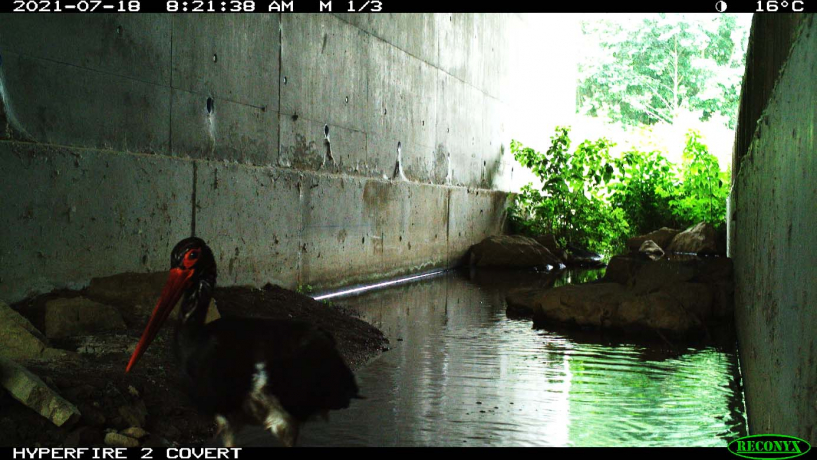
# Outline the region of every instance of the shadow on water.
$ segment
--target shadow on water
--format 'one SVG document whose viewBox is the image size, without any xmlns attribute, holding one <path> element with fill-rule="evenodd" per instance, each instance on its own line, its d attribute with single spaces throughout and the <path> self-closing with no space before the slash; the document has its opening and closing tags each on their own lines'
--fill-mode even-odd
<svg viewBox="0 0 817 460">
<path fill-rule="evenodd" d="M 356 373 L 365 400 L 355 400 L 349 409 L 333 412 L 329 423 L 312 422 L 304 427 L 299 444 L 303 446 L 723 446 L 747 432 L 734 346 L 704 346 L 665 350 L 659 345 L 642 345 L 586 335 L 533 329 L 530 320 L 508 319 L 504 295 L 511 289 L 532 285 L 546 287 L 562 284 L 567 279 L 589 281 L 604 273 L 584 271 L 556 275 L 513 273 L 449 273 L 441 276 L 336 301 L 359 311 L 363 318 L 383 330 L 391 342 L 391 349 Z M 244 445 L 274 445 L 269 435 L 258 430 L 242 434 Z"/>
</svg>

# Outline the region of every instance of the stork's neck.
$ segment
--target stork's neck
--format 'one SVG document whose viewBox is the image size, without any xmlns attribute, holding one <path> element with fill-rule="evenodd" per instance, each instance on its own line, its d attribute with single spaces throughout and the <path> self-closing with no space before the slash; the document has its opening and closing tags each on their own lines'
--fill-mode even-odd
<svg viewBox="0 0 817 460">
<path fill-rule="evenodd" d="M 204 329 L 205 321 L 212 295 L 213 286 L 209 281 L 202 279 L 188 289 L 183 298 L 180 306 L 181 310 L 177 327 L 177 343 L 180 347 L 180 351 L 195 349 L 197 344 Z"/>
</svg>

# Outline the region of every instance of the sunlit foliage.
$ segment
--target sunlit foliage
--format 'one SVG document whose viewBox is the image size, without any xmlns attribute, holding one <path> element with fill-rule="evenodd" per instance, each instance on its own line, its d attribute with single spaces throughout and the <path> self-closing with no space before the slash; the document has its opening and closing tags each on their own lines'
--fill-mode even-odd
<svg viewBox="0 0 817 460">
<path fill-rule="evenodd" d="M 683 228 L 705 221 L 722 228 L 725 218 L 725 201 L 728 193 L 729 173 L 720 171 L 717 159 L 709 153 L 697 132 L 688 132 L 681 165 L 675 165 L 658 152 L 627 151 L 619 158 L 611 158 L 609 150 L 614 144 L 604 137 L 595 141 L 585 140 L 570 154 L 569 127 L 557 127 L 549 149 L 543 154 L 515 140 L 511 141 L 511 152 L 520 164 L 530 169 L 541 181 L 541 188 L 529 182 L 515 195 L 509 210 L 510 221 L 514 231 L 532 236 L 553 233 L 562 245 L 568 242 L 608 255 L 620 252 L 627 237 L 646 233 L 664 226 Z"/>
<path fill-rule="evenodd" d="M 682 111 L 695 112 L 701 120 L 706 121 L 715 114 L 724 115 L 729 128 L 734 129 L 739 90 L 743 73 L 748 32 L 747 23 L 733 14 L 705 15 L 685 15 L 660 13 L 635 18 L 626 17 L 582 22 L 583 32 L 586 38 L 585 58 L 580 66 L 579 108 L 582 113 L 632 126 L 652 124 L 661 121 L 672 124 Z"/>
</svg>

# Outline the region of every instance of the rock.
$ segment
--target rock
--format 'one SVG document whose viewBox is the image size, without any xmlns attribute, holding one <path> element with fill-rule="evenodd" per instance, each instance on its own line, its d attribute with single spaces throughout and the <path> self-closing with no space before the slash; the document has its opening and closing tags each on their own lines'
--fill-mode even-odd
<svg viewBox="0 0 817 460">
<path fill-rule="evenodd" d="M 124 273 L 106 277 L 92 279 L 87 290 L 87 296 L 95 301 L 116 306 L 132 306 L 137 307 L 147 313 L 151 312 L 157 301 L 162 289 L 168 278 L 167 272 L 156 272 L 152 273 Z"/>
<path fill-rule="evenodd" d="M 75 361 L 80 358 L 74 353 L 64 350 L 49 348 L 48 341 L 28 320 L 0 300 L 0 357 L 5 357 L 17 361 Z"/>
<path fill-rule="evenodd" d="M 645 240 L 637 251 L 643 257 L 655 261 L 660 259 L 664 256 L 664 252 L 654 241 L 650 240 Z"/>
<path fill-rule="evenodd" d="M 46 303 L 45 320 L 45 331 L 48 338 L 57 338 L 81 335 L 91 335 L 97 332 L 115 330 L 125 330 L 126 326 L 121 314 L 114 307 L 98 303 L 83 297 L 56 299 Z"/>
<path fill-rule="evenodd" d="M 651 240 L 663 250 L 667 248 L 671 242 L 680 232 L 680 230 L 673 229 L 666 227 L 662 227 L 662 228 L 647 234 L 634 237 L 627 240 L 626 247 L 632 252 L 637 252 L 645 240 Z"/>
<path fill-rule="evenodd" d="M 632 329 L 638 326 L 668 331 L 684 332 L 692 328 L 695 323 L 693 318 L 687 314 L 666 293 L 660 292 L 629 298 L 620 305 L 617 314 L 617 319 L 625 329 Z"/>
<path fill-rule="evenodd" d="M 48 346 L 43 336 L 30 322 L 0 300 L 0 356 L 16 360 L 24 360 L 39 359 L 42 353 Z"/>
<path fill-rule="evenodd" d="M 69 427 L 81 418 L 81 413 L 77 408 L 46 385 L 42 380 L 22 366 L 6 358 L 0 357 L 0 385 L 7 389 L 14 398 L 43 416 L 59 427 L 65 426 Z"/>
<path fill-rule="evenodd" d="M 723 257 L 709 258 L 701 259 L 697 264 L 697 270 L 694 278 L 698 281 L 710 283 L 733 283 L 733 263 L 732 259 Z"/>
<path fill-rule="evenodd" d="M 604 276 L 602 279 L 605 282 L 613 282 L 624 285 L 629 285 L 631 280 L 644 264 L 649 262 L 639 257 L 635 257 L 631 255 L 624 255 L 622 256 L 615 256 L 610 259 Z"/>
<path fill-rule="evenodd" d="M 683 309 L 686 314 L 693 318 L 696 325 L 704 324 L 710 321 L 714 317 L 713 304 L 713 290 L 709 285 L 701 283 L 689 282 L 684 282 L 671 285 L 665 287 L 659 291 L 670 299 Z"/>
<path fill-rule="evenodd" d="M 136 427 L 144 427 L 148 413 L 147 409 L 144 402 L 139 400 L 134 403 L 122 406 L 119 407 L 118 412 L 127 426 Z"/>
<path fill-rule="evenodd" d="M 105 445 L 116 447 L 124 447 L 126 448 L 139 447 L 139 441 L 124 435 L 112 432 L 105 434 L 104 441 Z"/>
<path fill-rule="evenodd" d="M 536 323 L 567 323 L 599 329 L 636 330 L 661 330 L 680 335 L 706 332 L 708 323 L 727 320 L 732 313 L 732 262 L 721 258 L 684 261 L 665 260 L 651 261 L 633 255 L 612 257 L 602 282 L 564 286 L 552 289 L 531 289 L 525 292 L 516 292 L 507 296 L 508 311 L 532 314 Z"/>
<path fill-rule="evenodd" d="M 718 253 L 718 248 L 717 237 L 715 228 L 706 222 L 702 222 L 689 228 L 675 236 L 675 237 L 666 249 L 667 252 L 691 253 Z"/>
<path fill-rule="evenodd" d="M 649 261 L 644 261 L 641 263 L 635 263 L 629 262 L 628 270 L 632 274 L 628 280 L 624 284 L 633 291 L 636 295 L 654 292 L 665 286 L 689 281 L 695 276 L 696 270 L 696 261 L 678 261 L 660 260 L 655 262 Z M 624 275 L 610 274 L 617 280 L 623 279 Z M 617 256 L 613 259 L 620 257 L 625 260 L 627 256 Z"/>
<path fill-rule="evenodd" d="M 599 329 L 635 330 L 656 329 L 681 334 L 685 334 L 699 326 L 702 322 L 711 317 L 711 294 L 706 285 L 698 283 L 684 283 L 659 291 L 637 295 L 618 283 L 596 283 L 598 284 L 569 285 L 542 292 L 532 305 L 534 321 L 541 324 L 554 322 L 571 324 Z M 519 298 L 508 298 L 508 304 L 519 302 Z"/>
<path fill-rule="evenodd" d="M 120 433 L 131 438 L 137 439 L 141 439 L 147 436 L 148 434 L 143 428 L 139 427 L 131 427 L 120 432 Z"/>
<path fill-rule="evenodd" d="M 122 307 L 130 320 L 136 320 L 141 324 L 145 317 L 151 314 L 157 302 L 168 277 L 167 272 L 155 272 L 153 273 L 124 273 L 106 277 L 92 279 L 86 292 L 88 297 L 96 301 L 116 306 Z M 208 311 L 205 322 L 208 323 L 221 317 L 214 301 L 212 298 Z M 170 319 L 177 321 L 180 309 L 176 306 L 171 314 Z"/>
<path fill-rule="evenodd" d="M 540 236 L 534 237 L 534 239 L 549 250 L 550 252 L 564 262 L 564 249 L 558 244 L 556 240 L 555 235 L 551 234 L 548 234 Z"/>
<path fill-rule="evenodd" d="M 27 319 L 1 300 L 0 303 L 0 324 L 8 322 L 11 322 L 23 328 L 39 340 L 48 345 L 49 345 L 48 339 Z"/>
<path fill-rule="evenodd" d="M 641 266 L 635 276 L 630 282 L 630 286 L 634 294 L 638 295 L 657 291 L 666 286 L 673 285 L 691 280 L 695 274 L 695 267 L 694 263 L 667 261 L 655 261 Z"/>
<path fill-rule="evenodd" d="M 499 267 L 516 268 L 539 267 L 549 265 L 553 267 L 558 267 L 561 261 L 543 246 L 532 238 L 519 235 L 501 235 L 488 237 L 471 248 L 471 265 L 478 267 Z"/>
<path fill-rule="evenodd" d="M 532 291 L 525 293 L 516 293 L 507 297 L 508 304 L 518 309 L 526 308 L 532 310 L 535 322 L 552 321 L 571 323 L 582 326 L 601 326 L 605 320 L 618 305 L 626 293 L 624 287 L 616 283 L 597 283 L 581 285 L 568 285 L 542 291 Z"/>
<path fill-rule="evenodd" d="M 603 258 L 600 254 L 587 250 L 571 244 L 568 244 L 565 252 L 565 256 L 567 265 L 586 267 L 604 267 L 605 265 Z"/>
<path fill-rule="evenodd" d="M 704 259 L 699 263 L 700 267 L 693 280 L 697 282 L 706 283 L 713 291 L 713 313 L 717 319 L 724 319 L 731 318 L 734 313 L 734 295 L 733 264 L 731 259 L 722 257 Z"/>
<path fill-rule="evenodd" d="M 519 290 L 511 292 L 506 298 L 506 314 L 510 317 L 525 318 L 532 317 L 534 314 L 536 299 L 540 296 L 541 290 L 533 289 L 529 289 L 527 290 Z"/>
<path fill-rule="evenodd" d="M 558 298 L 554 297 L 548 301 L 542 303 L 543 310 L 534 312 L 534 319 L 545 316 L 563 322 L 572 322 L 581 326 L 603 326 L 615 311 L 615 307 L 620 303 L 625 291 L 620 285 L 613 283 L 600 283 L 594 284 L 581 285 L 581 289 L 575 285 L 564 286 Z"/>
</svg>

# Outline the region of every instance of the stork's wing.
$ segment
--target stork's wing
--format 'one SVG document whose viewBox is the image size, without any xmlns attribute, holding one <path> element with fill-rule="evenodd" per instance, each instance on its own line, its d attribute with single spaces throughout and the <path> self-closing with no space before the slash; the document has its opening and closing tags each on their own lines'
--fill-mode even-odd
<svg viewBox="0 0 817 460">
<path fill-rule="evenodd" d="M 321 412 L 348 407 L 350 399 L 356 397 L 358 390 L 354 376 L 338 352 L 334 340 L 330 334 L 305 322 L 244 318 L 223 318 L 206 326 L 207 339 L 188 361 L 186 367 L 192 387 L 191 392 L 201 405 L 209 406 L 213 412 L 225 411 L 239 407 L 263 373 L 265 390 L 278 399 L 286 410 L 296 418 L 303 420 Z"/>
</svg>

